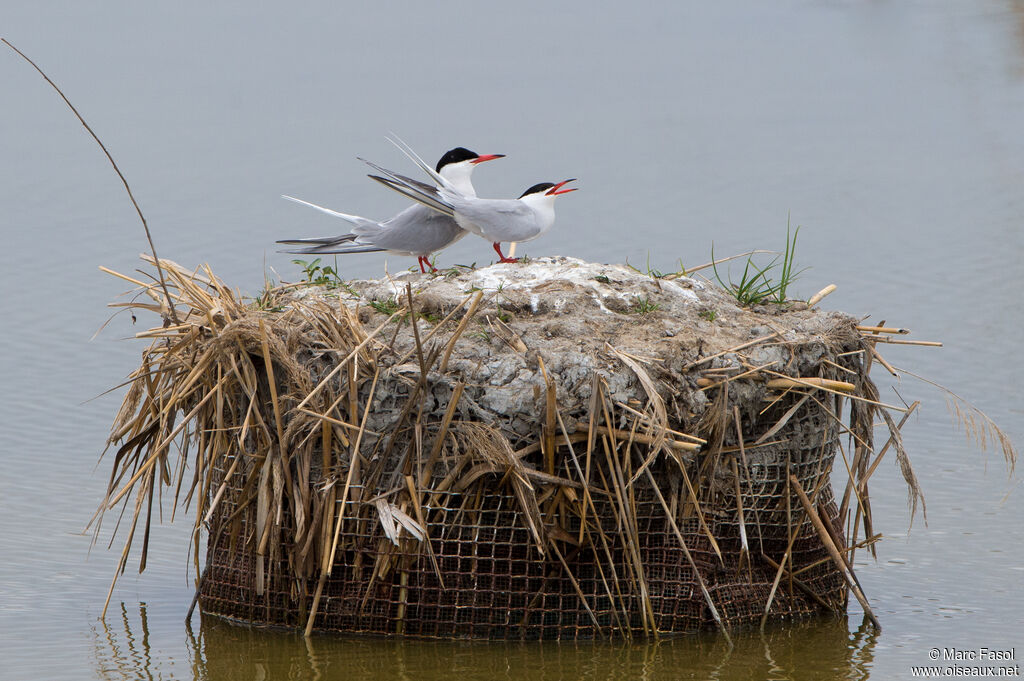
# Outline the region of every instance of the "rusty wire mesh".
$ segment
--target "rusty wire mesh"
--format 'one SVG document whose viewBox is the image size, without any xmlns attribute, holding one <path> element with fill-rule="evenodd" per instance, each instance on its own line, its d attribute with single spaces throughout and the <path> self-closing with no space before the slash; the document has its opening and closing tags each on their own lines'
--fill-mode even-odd
<svg viewBox="0 0 1024 681">
<path fill-rule="evenodd" d="M 501 475 L 491 473 L 484 484 L 467 492 L 442 495 L 443 502 L 429 508 L 428 534 L 437 569 L 422 542 L 388 546 L 373 516 L 346 527 L 314 621 L 316 630 L 369 634 L 443 638 L 567 640 L 644 634 L 643 603 L 626 543 L 616 525 L 620 516 L 611 495 L 596 495 L 587 522 L 600 527 L 600 540 L 577 546 L 580 518 L 572 514 L 564 524 L 565 540 L 557 542 L 564 561 L 540 554 L 523 519 L 520 506 Z M 674 505 L 676 522 L 722 619 L 731 626 L 755 623 L 762 617 L 777 570 L 759 557 L 761 553 L 780 562 L 793 534 L 792 569 L 800 572 L 799 581 L 836 609 L 844 606 L 846 595 L 844 582 L 794 498 L 786 507 L 786 480 L 792 472 L 808 491 L 821 486 L 817 504 L 840 538 L 842 533 L 827 476 L 838 443 L 837 428 L 809 401 L 766 446 L 746 449 L 747 471 L 739 465 L 741 497 L 751 555 L 750 564 L 742 565 L 737 503 L 729 484 L 718 495 L 703 489 L 702 507 L 708 531 L 701 528 L 680 476 L 671 474 L 672 462 L 659 461 L 654 470 L 662 495 Z M 257 587 L 257 556 L 246 536 L 253 532 L 253 513 L 249 510 L 235 535 L 211 536 L 209 562 L 201 584 L 203 611 L 259 625 L 304 627 L 311 603 L 312 585 L 293 578 L 284 563 L 264 567 L 269 577 L 262 595 Z M 695 576 L 646 477 L 633 484 L 633 506 L 645 588 L 658 634 L 690 632 L 715 625 Z M 820 603 L 783 578 L 770 608 L 770 618 L 802 616 L 825 610 Z M 744 439 L 754 442 L 796 399 L 786 399 L 753 424 Z M 382 575 L 373 571 L 384 545 L 392 566 Z M 611 474 L 605 461 L 595 461 L 593 479 Z M 360 502 L 349 500 L 344 515 L 358 517 Z M 557 474 L 572 478 L 567 456 Z M 219 512 L 226 517 L 238 510 L 226 503 Z M 711 546 L 708 530 L 719 545 L 721 561 Z M 365 499 L 375 496 L 361 489 L 354 496 Z M 690 475 L 696 480 L 698 461 L 693 460 Z M 728 454 L 720 464 L 728 471 Z"/>
</svg>

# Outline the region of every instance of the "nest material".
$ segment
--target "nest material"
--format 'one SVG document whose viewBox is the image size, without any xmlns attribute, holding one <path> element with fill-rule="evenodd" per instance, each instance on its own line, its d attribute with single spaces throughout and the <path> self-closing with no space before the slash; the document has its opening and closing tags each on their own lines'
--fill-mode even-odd
<svg viewBox="0 0 1024 681">
<path fill-rule="evenodd" d="M 113 427 L 110 444 L 119 446 L 104 510 L 135 493 L 134 512 L 120 568 L 124 568 L 139 520 L 144 520 L 143 567 L 154 493 L 165 484 L 195 510 L 195 565 L 204 528 L 209 548 L 198 591 L 203 610 L 252 623 L 326 630 L 450 638 L 577 638 L 651 636 L 845 608 L 852 551 L 860 525 L 873 543 L 867 480 L 878 464 L 873 443 L 874 413 L 882 410 L 915 504 L 920 494 L 895 424 L 869 379 L 870 345 L 851 317 L 792 304 L 785 312 L 743 310 L 722 292 L 692 278 L 654 279 L 623 268 L 559 258 L 430 276 L 412 275 L 325 288 L 281 289 L 247 306 L 207 270 L 205 277 L 164 260 L 181 323 L 140 334 L 152 338 Z M 839 450 L 854 474 L 838 509 L 828 477 Z M 147 287 L 160 312 L 169 309 L 158 288 Z"/>
</svg>

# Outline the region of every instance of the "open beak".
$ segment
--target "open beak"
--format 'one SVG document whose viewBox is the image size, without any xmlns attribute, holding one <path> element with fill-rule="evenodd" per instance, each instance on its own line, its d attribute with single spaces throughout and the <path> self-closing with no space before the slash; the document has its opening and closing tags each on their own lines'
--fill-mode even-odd
<svg viewBox="0 0 1024 681">
<path fill-rule="evenodd" d="M 497 159 L 505 157 L 505 154 L 489 154 L 485 155 L 481 155 L 476 158 L 471 160 L 471 164 L 478 164 L 483 162 Z"/>
<path fill-rule="evenodd" d="M 556 184 L 550 189 L 546 193 L 545 195 L 554 196 L 571 192 L 577 190 L 578 188 L 561 189 L 564 185 L 570 182 L 576 181 L 575 178 L 571 179 L 565 180 Z"/>
</svg>

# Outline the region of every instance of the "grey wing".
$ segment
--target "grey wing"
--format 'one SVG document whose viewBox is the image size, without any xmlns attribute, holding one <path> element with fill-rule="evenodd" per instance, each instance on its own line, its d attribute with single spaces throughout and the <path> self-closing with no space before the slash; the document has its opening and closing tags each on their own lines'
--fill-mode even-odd
<svg viewBox="0 0 1024 681">
<path fill-rule="evenodd" d="M 357 236 L 353 233 L 332 236 L 328 237 L 315 237 L 291 239 L 277 240 L 276 243 L 287 245 L 327 246 L 337 245 L 353 241 Z"/>
<path fill-rule="evenodd" d="M 360 158 L 358 159 L 380 172 L 384 177 L 370 174 L 370 178 L 395 191 L 402 194 L 415 201 L 444 214 L 452 216 L 453 209 L 448 199 L 449 190 L 442 186 L 431 186 L 382 167 L 368 160 Z"/>
<path fill-rule="evenodd" d="M 283 250 L 281 253 L 310 255 L 323 254 L 344 254 L 374 252 L 379 252 L 385 249 L 369 245 L 363 245 L 349 241 L 345 242 L 336 241 L 332 243 L 326 243 L 301 249 Z"/>
<path fill-rule="evenodd" d="M 464 236 L 466 232 L 459 227 L 452 218 L 421 205 L 414 205 L 406 209 L 385 223 L 369 238 L 360 237 L 359 241 L 371 241 L 374 245 L 388 250 L 392 252 L 413 255 L 428 255 L 446 247 Z"/>
<path fill-rule="evenodd" d="M 472 223 L 479 228 L 479 234 L 492 241 L 499 242 L 525 241 L 537 237 L 540 232 L 536 214 L 530 207 L 518 200 L 495 200 L 478 199 L 458 203 L 456 211 L 459 217 Z"/>
</svg>

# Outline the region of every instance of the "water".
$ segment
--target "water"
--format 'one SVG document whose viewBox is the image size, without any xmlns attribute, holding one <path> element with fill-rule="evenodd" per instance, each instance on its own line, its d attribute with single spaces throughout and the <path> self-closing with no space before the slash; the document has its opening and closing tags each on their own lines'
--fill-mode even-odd
<svg viewBox="0 0 1024 681">
<path fill-rule="evenodd" d="M 110 149 L 133 187 L 163 256 L 191 266 L 204 261 L 231 284 L 254 294 L 268 275 L 296 278 L 289 256 L 274 253 L 274 239 L 340 231 L 336 221 L 278 199 L 283 192 L 369 217 L 391 215 L 402 203 L 367 181 L 355 155 L 405 167 L 383 136 L 394 130 L 430 159 L 456 144 L 509 157 L 481 168 L 474 179 L 481 196 L 514 196 L 535 182 L 578 176 L 582 190 L 560 200 L 555 230 L 522 250 L 668 269 L 707 262 L 709 254 L 782 247 L 787 217 L 800 226 L 797 294 L 807 297 L 831 282 L 840 286 L 825 306 L 912 328 L 915 338 L 943 340 L 945 348 L 882 349 L 888 360 L 951 387 L 986 411 L 1019 443 L 1024 442 L 1023 371 L 1016 354 L 1024 317 L 1019 291 L 1024 280 L 1024 2 L 633 3 L 608 9 L 587 2 L 429 5 L 320 3 L 274 10 L 243 4 L 6 3 L 3 35 L 35 59 L 62 87 Z M 96 266 L 131 272 L 146 244 L 133 209 L 99 149 L 37 74 L 4 47 L 0 61 L 4 105 L 0 109 L 0 319 L 4 319 L 0 403 L 4 472 L 0 479 L 0 678 L 25 679 L 410 677 L 521 678 L 907 678 L 933 647 L 1011 647 L 1024 656 L 1024 540 L 1020 479 L 1008 480 L 1000 455 L 982 451 L 951 428 L 941 392 L 909 378 L 895 388 L 926 403 L 905 434 L 928 504 L 928 525 L 918 515 L 910 532 L 902 480 L 889 463 L 873 479 L 875 519 L 887 536 L 876 563 L 859 556 L 857 572 L 885 629 L 878 637 L 862 631 L 856 605 L 847 621 L 825 620 L 739 636 L 731 652 L 716 636 L 689 637 L 655 646 L 475 645 L 299 638 L 183 619 L 191 597 L 186 522 L 158 527 L 146 573 L 136 577 L 133 562 L 115 590 L 105 625 L 98 620 L 119 552 L 105 549 L 115 518 L 109 518 L 96 548 L 82 530 L 103 493 L 109 462 L 95 465 L 121 393 L 99 396 L 135 367 L 142 345 L 126 339 L 150 321 L 117 316 L 93 339 L 124 286 Z M 340 260 L 345 276 L 376 276 L 414 264 L 408 259 L 371 255 Z M 441 255 L 441 263 L 487 262 L 493 254 L 485 243 L 468 237 Z"/>
</svg>

